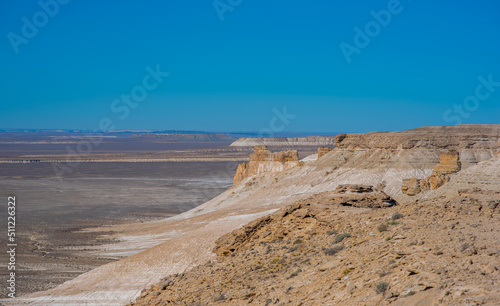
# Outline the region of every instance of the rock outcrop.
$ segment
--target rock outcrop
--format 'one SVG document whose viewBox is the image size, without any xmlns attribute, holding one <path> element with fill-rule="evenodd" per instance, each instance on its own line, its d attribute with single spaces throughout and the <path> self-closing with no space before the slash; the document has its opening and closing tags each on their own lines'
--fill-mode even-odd
<svg viewBox="0 0 500 306">
<path fill-rule="evenodd" d="M 439 151 L 454 150 L 459 152 L 463 169 L 491 158 L 500 150 L 500 125 L 496 125 L 465 125 L 434 127 L 423 127 L 406 131 L 390 132 L 376 132 L 361 134 L 340 134 L 336 136 L 335 141 L 336 147 L 346 150 L 364 151 L 365 150 L 388 150 L 396 152 L 404 152 L 413 149 L 423 151 Z"/>
<path fill-rule="evenodd" d="M 434 190 L 440 187 L 446 183 L 449 179 L 449 174 L 455 173 L 461 170 L 461 163 L 459 158 L 459 154 L 456 150 L 451 150 L 441 154 L 440 159 L 440 163 L 434 167 L 433 172 L 431 175 L 424 179 L 419 179 L 413 178 L 407 179 L 403 179 L 401 190 L 403 193 L 408 195 L 413 196 L 423 191 Z"/>
<path fill-rule="evenodd" d="M 360 208 L 384 208 L 397 205 L 396 201 L 387 195 L 373 188 L 373 186 L 365 185 L 345 184 L 347 185 L 341 185 L 334 191 L 323 192 L 306 199 L 298 201 L 290 205 L 271 215 L 266 216 L 251 222 L 245 226 L 223 236 L 216 241 L 216 245 L 213 251 L 220 256 L 226 256 L 238 250 L 251 246 L 251 242 L 263 238 L 267 241 L 289 239 L 291 239 L 289 234 L 300 236 L 293 232 L 295 228 L 306 228 L 311 224 L 311 220 L 317 221 L 321 223 L 327 221 L 324 214 L 327 211 L 334 211 L 340 209 L 345 206 L 354 206 Z"/>
<path fill-rule="evenodd" d="M 332 204 L 336 204 L 344 206 L 378 208 L 390 207 L 396 205 L 396 201 L 382 191 L 373 188 L 373 186 L 368 185 L 348 184 L 344 184 L 337 187 L 334 194 L 330 197 L 328 199 L 327 203 Z"/>
<path fill-rule="evenodd" d="M 320 158 L 324 155 L 333 150 L 331 149 L 333 148 L 327 147 L 319 147 L 317 152 L 318 158 Z"/>
<path fill-rule="evenodd" d="M 336 147 L 346 149 L 396 149 L 400 150 L 416 148 L 437 149 L 453 149 L 459 151 L 463 149 L 484 148 L 489 148 L 500 149 L 500 125 L 456 125 L 458 126 L 424 127 L 405 131 L 391 132 L 376 132 L 361 134 L 340 134 L 335 137 L 335 143 Z"/>
<path fill-rule="evenodd" d="M 451 150 L 441 154 L 440 159 L 440 163 L 434 168 L 434 172 L 444 174 L 450 174 L 455 173 L 461 170 L 461 163 L 459 158 L 459 154 L 456 150 Z"/>
<path fill-rule="evenodd" d="M 290 150 L 274 153 L 265 146 L 256 146 L 253 153 L 250 154 L 250 161 L 247 163 L 243 163 L 238 166 L 234 179 L 234 184 L 237 184 L 245 178 L 250 176 L 267 172 L 280 172 L 296 166 L 299 164 L 299 157 L 296 150 Z"/>
<path fill-rule="evenodd" d="M 411 178 L 409 179 L 403 179 L 401 190 L 404 194 L 412 196 L 419 194 L 422 191 L 420 186 L 420 182 L 421 180 L 415 178 Z"/>
</svg>

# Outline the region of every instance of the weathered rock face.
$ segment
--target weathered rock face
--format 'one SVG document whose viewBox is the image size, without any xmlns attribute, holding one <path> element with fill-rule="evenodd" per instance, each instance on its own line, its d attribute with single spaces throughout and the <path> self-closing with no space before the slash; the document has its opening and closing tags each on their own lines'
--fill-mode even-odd
<svg viewBox="0 0 500 306">
<path fill-rule="evenodd" d="M 440 163 L 434 167 L 433 172 L 431 175 L 424 179 L 419 179 L 413 178 L 407 179 L 403 179 L 401 190 L 404 193 L 411 196 L 418 194 L 423 191 L 430 190 L 434 190 L 440 187 L 446 183 L 449 179 L 449 174 L 455 173 L 461 170 L 461 163 L 459 157 L 459 153 L 454 150 L 450 150 L 446 152 L 441 154 L 440 159 Z"/>
<path fill-rule="evenodd" d="M 421 192 L 420 184 L 420 180 L 415 178 L 411 178 L 409 179 L 403 179 L 403 181 L 401 189 L 404 194 L 408 195 L 413 196 Z"/>
<path fill-rule="evenodd" d="M 467 168 L 480 162 L 485 161 L 493 157 L 496 153 L 500 151 L 500 125 L 465 125 L 434 127 L 423 127 L 407 131 L 389 132 L 375 132 L 363 134 L 338 134 L 335 139 L 335 144 L 337 148 L 350 151 L 385 150 L 392 152 L 408 152 L 408 150 L 415 150 L 431 152 L 433 150 L 439 151 L 454 150 L 460 154 L 461 165 L 463 169 Z"/>
<path fill-rule="evenodd" d="M 373 186 L 369 185 L 355 184 L 340 184 L 336 189 L 336 193 L 342 194 L 357 193 L 366 193 L 373 192 L 374 190 Z"/>
<path fill-rule="evenodd" d="M 470 149 L 489 148 L 496 149 L 500 148 L 500 125 L 459 125 L 455 126 L 431 127 L 423 127 L 411 130 L 395 132 L 376 132 L 361 134 L 340 134 L 335 137 L 335 144 L 337 148 L 352 149 L 409 149 L 416 148 L 457 150 Z"/>
<path fill-rule="evenodd" d="M 461 163 L 459 159 L 459 154 L 456 150 L 451 150 L 440 155 L 440 163 L 434 168 L 434 172 L 438 173 L 447 174 L 455 173 L 461 170 Z"/>
<path fill-rule="evenodd" d="M 327 147 L 319 147 L 317 152 L 318 156 L 318 158 L 320 158 L 324 155 L 333 150 L 331 149 L 333 148 Z"/>
<path fill-rule="evenodd" d="M 234 184 L 236 184 L 245 178 L 254 175 L 267 172 L 280 172 L 296 166 L 299 164 L 299 158 L 296 150 L 290 150 L 274 153 L 265 146 L 254 146 L 254 152 L 250 154 L 250 161 L 247 163 L 243 163 L 238 166 L 234 179 Z"/>
<path fill-rule="evenodd" d="M 390 207 L 396 205 L 396 201 L 383 192 L 375 189 L 369 185 L 347 184 L 337 186 L 334 196 L 333 194 L 327 203 L 331 204 L 338 204 L 344 206 L 378 208 Z"/>
</svg>

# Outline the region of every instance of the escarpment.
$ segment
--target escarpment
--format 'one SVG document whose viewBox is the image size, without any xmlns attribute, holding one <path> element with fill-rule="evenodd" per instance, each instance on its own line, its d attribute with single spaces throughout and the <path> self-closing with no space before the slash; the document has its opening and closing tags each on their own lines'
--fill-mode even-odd
<svg viewBox="0 0 500 306">
<path fill-rule="evenodd" d="M 291 159 L 281 158 L 285 156 L 291 156 L 289 151 L 274 153 L 262 146 L 255 147 L 255 152 L 251 155 L 250 162 L 240 165 L 234 178 L 235 184 L 252 175 L 264 173 L 273 173 L 275 183 L 293 172 L 287 171 L 298 165 L 302 166 L 306 165 L 305 169 L 312 167 L 313 171 L 324 169 L 325 178 L 318 181 L 328 181 L 332 178 L 332 184 L 345 183 L 384 185 L 384 191 L 393 196 L 405 194 L 417 194 L 424 190 L 432 190 L 446 183 L 450 175 L 460 169 L 465 169 L 480 162 L 490 159 L 500 150 L 500 125 L 460 125 L 447 127 L 425 127 L 407 131 L 395 132 L 377 132 L 362 134 L 340 134 L 335 137 L 335 147 L 318 147 L 317 152 L 317 158 L 305 158 L 303 162 L 297 162 L 295 156 Z"/>
<path fill-rule="evenodd" d="M 500 125 L 459 125 L 455 126 L 425 127 L 404 131 L 394 132 L 376 132 L 361 134 L 340 134 L 336 136 L 335 141 L 336 147 L 347 150 L 375 150 L 380 149 L 401 151 L 408 150 L 437 150 L 441 152 L 449 150 L 454 150 L 459 153 L 463 167 L 467 167 L 473 164 L 492 158 L 500 149 Z"/>
<path fill-rule="evenodd" d="M 446 152 L 441 154 L 440 159 L 440 163 L 434 167 L 432 174 L 424 179 L 418 179 L 414 178 L 408 179 L 403 179 L 402 187 L 401 188 L 402 192 L 408 195 L 412 196 L 424 191 L 430 190 L 434 190 L 440 187 L 446 183 L 449 179 L 449 174 L 455 173 L 461 170 L 461 163 L 459 159 L 459 152 L 452 150 Z"/>
<path fill-rule="evenodd" d="M 336 149 L 343 154 L 344 158 L 355 154 L 362 156 L 353 167 L 372 167 L 376 164 L 380 167 L 384 164 L 391 167 L 411 170 L 407 171 L 400 171 L 400 192 L 412 196 L 428 190 L 435 190 L 446 183 L 454 173 L 490 159 L 500 152 L 500 125 L 457 125 L 459 126 L 436 127 L 424 127 L 406 131 L 394 132 L 377 132 L 362 134 L 340 134 L 336 136 Z M 352 157 L 347 157 L 348 162 L 353 162 Z M 412 167 L 416 170 L 411 171 Z"/>
<path fill-rule="evenodd" d="M 254 152 L 250 154 L 250 161 L 247 163 L 243 163 L 238 166 L 234 179 L 234 184 L 236 184 L 245 178 L 254 175 L 266 172 L 280 172 L 296 166 L 299 164 L 299 158 L 296 150 L 290 150 L 274 153 L 265 146 L 254 146 Z"/>
</svg>

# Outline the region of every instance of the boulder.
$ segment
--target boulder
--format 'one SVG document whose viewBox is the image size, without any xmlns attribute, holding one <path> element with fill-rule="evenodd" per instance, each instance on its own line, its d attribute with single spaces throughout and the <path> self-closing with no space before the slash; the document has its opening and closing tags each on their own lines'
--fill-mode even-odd
<svg viewBox="0 0 500 306">
<path fill-rule="evenodd" d="M 339 184 L 341 185 L 337 186 L 336 191 L 338 193 L 361 193 L 372 192 L 373 190 L 373 186 L 369 185 L 353 184 Z"/>
<path fill-rule="evenodd" d="M 420 180 L 415 178 L 411 178 L 409 179 L 403 179 L 403 181 L 401 189 L 402 192 L 407 195 L 413 196 L 421 192 L 420 181 Z"/>
</svg>

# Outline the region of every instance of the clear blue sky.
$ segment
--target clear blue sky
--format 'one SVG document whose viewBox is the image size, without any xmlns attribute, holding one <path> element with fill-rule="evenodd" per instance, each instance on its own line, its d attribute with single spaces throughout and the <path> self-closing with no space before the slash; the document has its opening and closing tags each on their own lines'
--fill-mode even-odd
<svg viewBox="0 0 500 306">
<path fill-rule="evenodd" d="M 276 108 L 297 116 L 286 125 L 285 131 L 328 132 L 356 132 L 409 129 L 425 125 L 448 125 L 458 123 L 500 123 L 500 85 L 479 88 L 480 99 L 475 98 L 481 77 L 500 83 L 500 0 L 465 1 L 401 0 L 399 6 L 391 0 L 364 1 L 316 0 L 306 1 L 222 0 L 218 3 L 219 15 L 212 0 L 180 1 L 116 1 L 72 0 L 57 9 L 49 5 L 50 17 L 36 1 L 0 1 L 0 91 L 0 128 L 33 128 L 98 129 L 102 119 L 106 118 L 118 129 L 168 129 L 222 131 L 257 131 L 269 127 Z M 146 67 L 156 68 L 170 73 L 156 88 L 146 91 L 147 96 L 132 109 L 119 99 L 122 94 L 129 95 L 148 73 Z M 342 42 L 355 47 L 355 26 L 365 32 L 367 24 L 373 26 L 369 44 L 350 54 L 349 64 L 340 46 Z M 377 31 L 371 11 L 387 10 L 392 7 L 391 21 Z M 31 23 L 36 19 L 38 33 L 33 34 L 25 21 Z M 149 77 L 150 86 L 156 81 Z M 124 106 L 130 109 L 126 115 Z"/>
</svg>

